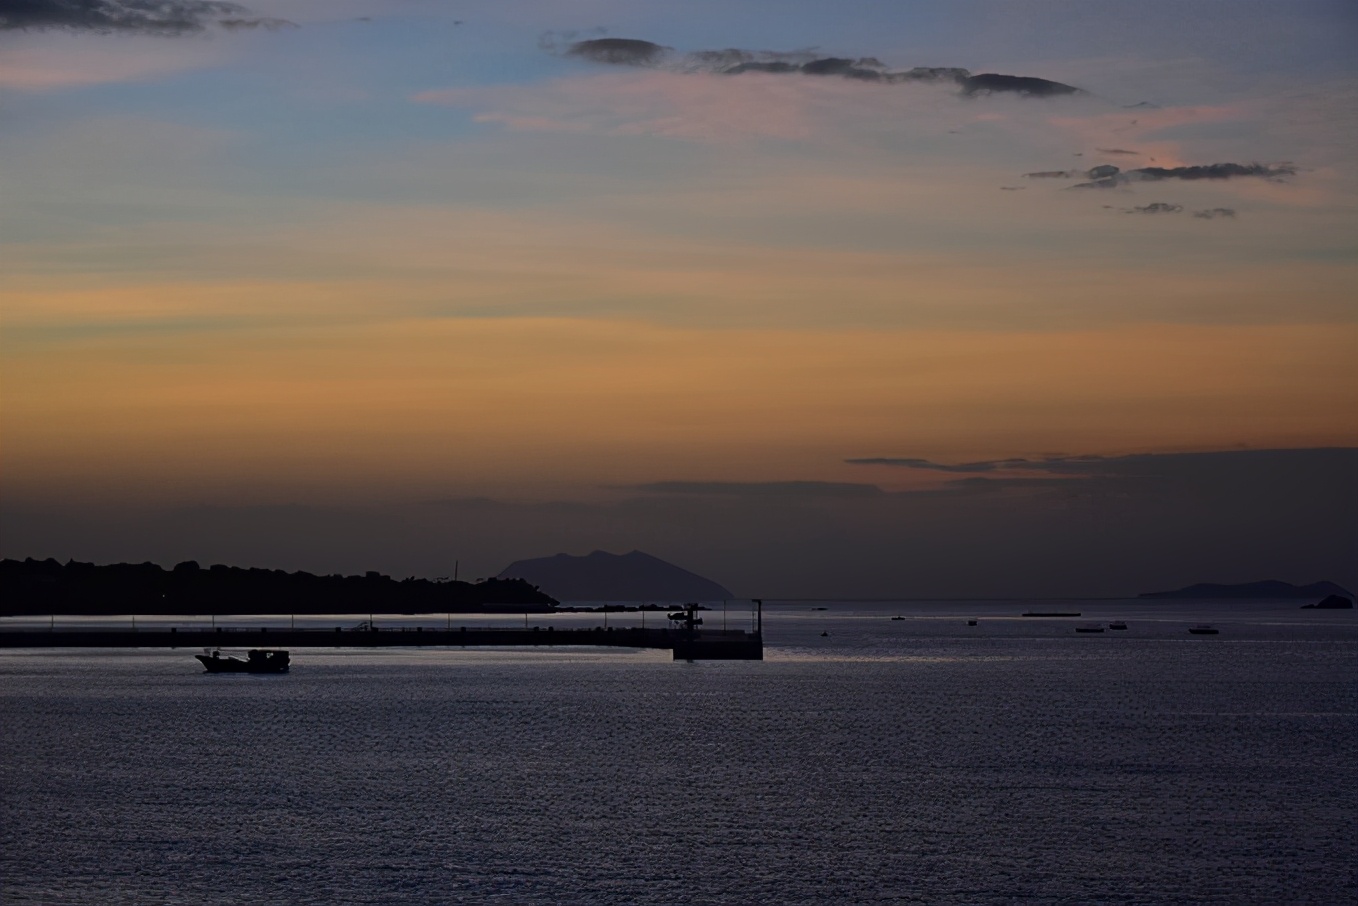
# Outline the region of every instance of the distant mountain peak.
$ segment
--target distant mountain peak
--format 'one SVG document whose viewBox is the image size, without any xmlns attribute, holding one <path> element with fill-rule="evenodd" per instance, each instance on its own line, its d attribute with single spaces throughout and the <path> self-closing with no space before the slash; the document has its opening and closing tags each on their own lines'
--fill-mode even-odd
<svg viewBox="0 0 1358 906">
<path fill-rule="evenodd" d="M 551 556 L 517 561 L 505 568 L 496 578 L 521 578 L 562 601 L 718 601 L 734 597 L 730 591 L 717 583 L 636 549 L 624 554 L 614 554 L 600 549 L 583 556 L 560 553 Z"/>
</svg>

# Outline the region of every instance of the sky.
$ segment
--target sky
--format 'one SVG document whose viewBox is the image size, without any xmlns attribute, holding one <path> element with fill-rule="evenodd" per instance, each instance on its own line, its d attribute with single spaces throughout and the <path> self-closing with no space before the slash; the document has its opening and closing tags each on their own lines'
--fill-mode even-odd
<svg viewBox="0 0 1358 906">
<path fill-rule="evenodd" d="M 102 562 L 199 560 L 294 570 L 479 578 L 526 557 L 640 549 L 753 597 L 966 597 L 1123 595 L 1199 582 L 1358 580 L 1358 9 L 1351 2 L 959 0 L 905 3 L 351 0 L 0 0 L 0 554 Z"/>
</svg>

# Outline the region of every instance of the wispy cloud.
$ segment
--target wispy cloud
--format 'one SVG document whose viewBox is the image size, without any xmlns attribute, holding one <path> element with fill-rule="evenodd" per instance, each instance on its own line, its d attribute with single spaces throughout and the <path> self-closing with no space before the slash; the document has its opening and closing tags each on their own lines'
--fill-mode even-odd
<svg viewBox="0 0 1358 906">
<path fill-rule="evenodd" d="M 216 24 L 223 29 L 230 31 L 246 31 L 257 30 L 274 31 L 300 27 L 295 23 L 286 19 L 266 17 L 256 18 L 226 18 L 217 20 Z"/>
<path fill-rule="evenodd" d="M 1153 453 L 1116 456 L 1053 456 L 1034 459 L 1011 458 L 947 464 L 917 457 L 870 457 L 845 459 L 849 464 L 957 473 L 992 473 L 1000 477 L 972 477 L 951 482 L 947 486 L 965 490 L 1044 486 L 1069 488 L 1071 481 L 1113 484 L 1125 489 L 1127 483 L 1183 481 L 1210 483 L 1241 472 L 1267 469 L 1279 474 L 1290 471 L 1299 474 L 1311 470 L 1338 475 L 1346 465 L 1352 468 L 1348 494 L 1358 489 L 1358 447 L 1327 447 L 1304 449 L 1221 450 L 1177 453 Z"/>
</svg>

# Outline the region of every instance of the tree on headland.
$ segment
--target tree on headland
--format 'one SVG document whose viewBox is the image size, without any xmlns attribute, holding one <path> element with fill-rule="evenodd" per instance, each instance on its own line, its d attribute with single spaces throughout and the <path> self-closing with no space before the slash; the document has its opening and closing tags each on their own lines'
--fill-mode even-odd
<svg viewBox="0 0 1358 906">
<path fill-rule="evenodd" d="M 419 613 L 476 612 L 491 606 L 519 605 L 538 611 L 551 609 L 558 602 L 527 582 L 516 579 L 491 579 L 476 583 L 409 578 L 398 581 L 371 570 L 360 576 L 324 575 L 215 564 L 204 570 L 196 561 L 184 561 L 168 571 L 153 563 L 100 565 L 28 558 L 0 560 L 1 616 L 71 614 L 350 613 Z"/>
</svg>

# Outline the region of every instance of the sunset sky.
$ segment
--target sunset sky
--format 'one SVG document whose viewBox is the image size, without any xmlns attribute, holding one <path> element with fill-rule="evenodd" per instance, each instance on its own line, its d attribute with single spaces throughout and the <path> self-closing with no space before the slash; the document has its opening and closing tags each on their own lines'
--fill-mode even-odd
<svg viewBox="0 0 1358 906">
<path fill-rule="evenodd" d="M 0 554 L 100 561 L 185 559 L 326 572 L 489 576 L 522 557 L 640 548 L 753 597 L 1116 595 L 1203 581 L 1358 581 L 1358 12 L 1353 2 L 933 2 L 252 0 L 245 6 L 170 0 L 171 21 L 134 0 L 0 3 Z M 919 66 L 1041 78 L 1082 90 L 1046 98 L 901 75 Z M 799 69 L 825 57 L 853 61 L 821 75 Z"/>
</svg>

